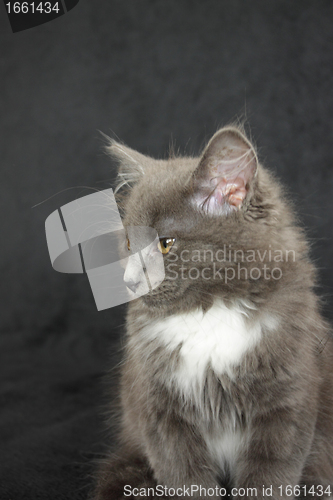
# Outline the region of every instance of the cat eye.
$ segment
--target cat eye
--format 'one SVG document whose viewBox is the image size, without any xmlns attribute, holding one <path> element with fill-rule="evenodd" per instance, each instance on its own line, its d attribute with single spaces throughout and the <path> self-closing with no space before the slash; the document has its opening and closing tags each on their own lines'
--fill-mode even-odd
<svg viewBox="0 0 333 500">
<path fill-rule="evenodd" d="M 130 250 L 130 242 L 128 238 L 126 240 L 127 244 L 127 248 L 129 252 Z"/>
<path fill-rule="evenodd" d="M 157 246 L 158 246 L 159 251 L 163 254 L 168 254 L 175 241 L 175 238 L 160 238 L 160 239 Z"/>
</svg>

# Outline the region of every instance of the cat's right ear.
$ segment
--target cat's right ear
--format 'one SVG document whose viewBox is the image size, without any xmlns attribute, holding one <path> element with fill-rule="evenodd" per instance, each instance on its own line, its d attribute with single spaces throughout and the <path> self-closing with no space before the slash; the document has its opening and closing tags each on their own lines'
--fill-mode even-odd
<svg viewBox="0 0 333 500">
<path fill-rule="evenodd" d="M 251 195 L 253 182 L 257 174 L 258 164 L 257 156 L 254 147 L 240 129 L 231 126 L 220 129 L 210 140 L 203 153 L 193 179 L 193 204 L 210 215 L 223 215 L 243 208 Z"/>
<path fill-rule="evenodd" d="M 115 189 L 115 193 L 120 190 L 124 186 L 132 186 L 139 181 L 139 179 L 145 174 L 145 163 L 147 162 L 147 158 L 143 155 L 132 149 L 108 137 L 107 138 L 107 144 L 105 149 L 108 155 L 110 155 L 118 164 L 118 183 Z"/>
</svg>

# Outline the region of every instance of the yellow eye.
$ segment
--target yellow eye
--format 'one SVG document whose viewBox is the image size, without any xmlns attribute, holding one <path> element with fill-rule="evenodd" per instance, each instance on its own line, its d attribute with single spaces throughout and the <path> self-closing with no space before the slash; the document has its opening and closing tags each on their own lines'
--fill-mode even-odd
<svg viewBox="0 0 333 500">
<path fill-rule="evenodd" d="M 163 254 L 168 254 L 175 241 L 175 238 L 162 238 L 159 240 L 158 247 L 159 251 Z"/>
<path fill-rule="evenodd" d="M 130 250 L 130 242 L 128 238 L 127 239 L 127 248 L 129 252 Z"/>
</svg>

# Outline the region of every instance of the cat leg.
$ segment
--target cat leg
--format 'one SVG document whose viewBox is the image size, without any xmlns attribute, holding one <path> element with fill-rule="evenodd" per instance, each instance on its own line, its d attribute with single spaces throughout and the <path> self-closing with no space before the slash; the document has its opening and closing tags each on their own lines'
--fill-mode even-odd
<svg viewBox="0 0 333 500">
<path fill-rule="evenodd" d="M 264 488 L 271 488 L 272 493 L 271 500 L 286 500 L 294 497 L 292 487 L 301 484 L 302 471 L 311 446 L 314 432 L 315 418 L 311 418 L 310 412 L 305 417 L 305 411 L 301 414 L 297 412 L 292 412 L 289 407 L 285 409 L 275 409 L 271 414 L 257 417 L 252 423 L 251 436 L 240 457 L 237 464 L 235 483 L 236 488 L 245 488 L 233 497 L 237 499 L 250 499 L 254 496 L 258 499 L 262 499 L 265 495 Z"/>
<path fill-rule="evenodd" d="M 137 492 L 141 489 L 156 488 L 156 482 L 153 477 L 152 472 L 147 460 L 141 455 L 137 454 L 131 455 L 132 454 L 121 452 L 123 453 L 113 455 L 107 458 L 101 466 L 98 475 L 96 489 L 92 500 L 121 500 L 137 498 L 139 496 L 131 494 Z M 155 496 L 148 496 L 152 500 Z"/>
<path fill-rule="evenodd" d="M 204 442 L 193 426 L 185 422 L 178 415 L 172 416 L 164 414 L 157 424 L 150 428 L 147 434 L 154 437 L 148 443 L 147 454 L 149 458 L 157 484 L 164 486 L 172 491 L 168 494 L 174 498 L 194 498 L 220 500 L 220 487 L 217 479 L 219 473 L 209 458 L 206 446 Z"/>
</svg>

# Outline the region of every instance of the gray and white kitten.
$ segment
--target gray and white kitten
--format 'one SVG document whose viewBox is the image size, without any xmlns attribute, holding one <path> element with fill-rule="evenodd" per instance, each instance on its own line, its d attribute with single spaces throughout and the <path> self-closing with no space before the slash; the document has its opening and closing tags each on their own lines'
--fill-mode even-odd
<svg viewBox="0 0 333 500">
<path fill-rule="evenodd" d="M 131 302 L 128 306 L 126 344 L 121 382 L 121 418 L 119 449 L 104 462 L 98 476 L 95 500 L 106 500 L 135 497 L 138 492 L 149 494 L 152 499 L 157 485 L 178 489 L 178 497 L 192 485 L 202 486 L 201 493 L 194 489 L 194 497 L 219 499 L 219 487 L 243 488 L 240 498 L 263 498 L 263 487 L 271 487 L 272 498 L 289 498 L 300 492 L 289 488 L 301 485 L 300 496 L 328 496 L 333 482 L 333 345 L 329 330 L 319 311 L 319 301 L 314 292 L 315 270 L 309 259 L 307 242 L 278 183 L 258 161 L 255 149 L 241 128 L 230 126 L 219 130 L 208 143 L 200 158 L 172 157 L 166 160 L 154 160 L 113 141 L 109 147 L 110 153 L 119 160 L 121 184 L 130 186 L 124 199 L 124 226 L 147 226 L 157 230 L 160 240 L 156 250 L 164 254 L 165 280 L 148 294 Z M 142 278 L 126 274 L 129 285 L 134 291 L 140 287 Z M 233 497 L 238 499 L 237 490 L 232 490 Z"/>
</svg>

